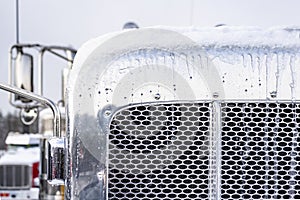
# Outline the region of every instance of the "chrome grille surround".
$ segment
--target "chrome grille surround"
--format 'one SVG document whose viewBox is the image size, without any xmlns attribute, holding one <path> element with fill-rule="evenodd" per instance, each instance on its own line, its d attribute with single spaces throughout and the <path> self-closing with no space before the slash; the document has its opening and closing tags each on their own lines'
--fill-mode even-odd
<svg viewBox="0 0 300 200">
<path fill-rule="evenodd" d="M 32 170 L 31 166 L 25 165 L 0 165 L 0 189 L 4 189 L 3 190 L 7 189 L 11 190 L 12 189 L 27 189 L 31 187 L 31 180 Z"/>
<path fill-rule="evenodd" d="M 300 198 L 300 175 L 299 138 L 300 108 L 298 102 L 277 102 L 255 101 L 251 102 L 229 101 L 217 101 L 213 102 L 140 104 L 123 108 L 116 112 L 110 124 L 108 159 L 108 199 L 206 199 L 265 199 Z"/>
</svg>

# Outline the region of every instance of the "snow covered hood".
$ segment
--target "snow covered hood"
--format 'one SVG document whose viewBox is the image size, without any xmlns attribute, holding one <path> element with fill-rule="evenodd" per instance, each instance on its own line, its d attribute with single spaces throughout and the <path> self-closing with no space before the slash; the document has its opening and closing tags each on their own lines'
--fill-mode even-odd
<svg viewBox="0 0 300 200">
<path fill-rule="evenodd" d="M 204 28 L 195 28 L 181 29 L 183 28 L 173 29 L 193 39 L 200 45 L 208 46 L 212 45 L 219 46 L 238 46 L 242 47 L 246 46 L 253 47 L 263 47 L 263 46 L 272 48 L 283 47 L 287 48 L 300 47 L 300 27 L 276 27 L 267 29 L 263 29 L 256 27 L 238 27 L 220 26 L 222 27 Z"/>
<path fill-rule="evenodd" d="M 41 139 L 41 135 L 37 134 L 27 134 L 13 133 L 9 133 L 9 134 L 6 139 L 5 143 L 8 145 L 39 145 L 40 139 Z"/>
<path fill-rule="evenodd" d="M 255 27 L 234 27 L 226 26 L 197 28 L 193 27 L 181 28 L 158 26 L 157 27 L 145 28 L 134 30 L 126 30 L 119 32 L 110 33 L 88 41 L 79 50 L 76 56 L 71 76 L 69 85 L 72 86 L 76 85 L 77 77 L 81 72 L 82 66 L 86 65 L 86 61 L 91 60 L 92 54 L 95 55 L 98 48 L 124 35 L 123 40 L 111 44 L 107 51 L 107 55 L 102 55 L 101 62 L 107 58 L 107 63 L 118 62 L 120 74 L 127 69 L 127 64 L 134 65 L 137 63 L 129 63 L 135 59 L 142 63 L 152 63 L 160 59 L 155 55 L 150 55 L 151 52 L 145 49 L 157 49 L 164 48 L 168 51 L 174 50 L 174 55 L 160 55 L 167 63 L 169 58 L 173 63 L 178 57 L 182 61 L 186 59 L 186 66 L 180 69 L 188 68 L 198 55 L 193 55 L 195 51 L 201 51 L 205 56 L 211 63 L 210 68 L 215 70 L 213 78 L 222 83 L 217 85 L 218 89 L 214 88 L 210 95 L 198 96 L 197 98 L 206 99 L 212 97 L 214 92 L 220 93 L 224 90 L 225 95 L 219 95 L 220 98 L 233 99 L 268 99 L 274 97 L 278 99 L 296 99 L 296 94 L 300 95 L 300 87 L 296 87 L 299 74 L 296 69 L 300 62 L 300 28 L 294 27 L 276 27 L 267 29 L 263 29 Z M 154 36 L 168 31 L 176 33 L 192 41 L 188 43 L 189 46 L 185 46 L 187 43 L 179 40 L 169 41 L 166 36 L 165 41 Z M 138 58 L 130 57 L 131 51 L 138 51 Z M 143 35 L 151 35 L 150 31 L 154 31 L 153 37 L 149 36 L 146 40 Z M 185 52 L 177 53 L 175 51 L 183 48 Z M 200 65 L 206 65 L 202 58 Z M 122 64 L 116 60 L 121 60 L 123 56 Z M 93 62 L 97 62 L 97 58 L 93 58 Z M 233 84 L 237 90 L 232 90 Z M 215 83 L 208 83 L 212 86 Z M 107 80 L 112 80 L 108 76 Z M 121 52 L 121 56 L 117 54 Z M 69 92 L 73 90 L 69 88 Z"/>
</svg>

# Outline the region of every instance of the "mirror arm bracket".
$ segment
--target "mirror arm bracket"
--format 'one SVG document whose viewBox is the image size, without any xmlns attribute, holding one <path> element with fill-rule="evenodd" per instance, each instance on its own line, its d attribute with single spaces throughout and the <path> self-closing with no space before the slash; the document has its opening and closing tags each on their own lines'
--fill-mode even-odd
<svg viewBox="0 0 300 200">
<path fill-rule="evenodd" d="M 60 125 L 61 124 L 60 113 L 58 106 L 55 105 L 55 103 L 48 99 L 40 95 L 35 94 L 31 92 L 18 88 L 14 86 L 4 84 L 0 83 L 0 89 L 4 90 L 8 92 L 16 94 L 34 101 L 39 102 L 39 103 L 47 106 L 52 110 L 54 118 L 53 119 L 54 129 L 53 136 L 56 137 L 61 138 L 61 134 Z"/>
</svg>

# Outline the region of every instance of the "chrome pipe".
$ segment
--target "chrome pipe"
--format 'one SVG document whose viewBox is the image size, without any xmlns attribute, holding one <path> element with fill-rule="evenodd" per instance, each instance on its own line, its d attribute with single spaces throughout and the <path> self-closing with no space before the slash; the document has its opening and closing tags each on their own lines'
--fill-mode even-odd
<svg viewBox="0 0 300 200">
<path fill-rule="evenodd" d="M 43 95 L 43 60 L 45 52 L 47 52 L 47 51 L 57 56 L 62 59 L 66 60 L 69 63 L 73 61 L 70 57 L 67 56 L 67 57 L 61 55 L 53 51 L 54 50 L 61 50 L 68 51 L 74 54 L 77 52 L 76 50 L 70 47 L 54 46 L 45 46 L 39 51 L 38 66 L 38 94 Z M 68 64 L 70 68 L 72 67 L 70 66 L 72 65 Z"/>
<path fill-rule="evenodd" d="M 60 125 L 61 124 L 60 113 L 59 108 L 50 100 L 40 95 L 35 94 L 31 92 L 18 88 L 14 86 L 4 84 L 0 83 L 0 89 L 16 94 L 34 101 L 36 101 L 44 105 L 47 105 L 52 110 L 54 118 L 53 117 L 54 129 L 53 136 L 56 137 L 61 138 L 61 134 Z"/>
<path fill-rule="evenodd" d="M 8 63 L 8 84 L 11 85 L 12 85 L 12 52 L 14 47 L 15 49 L 15 46 L 12 46 L 9 52 Z M 13 93 L 10 93 L 9 97 L 9 101 L 12 106 L 13 104 Z"/>
<path fill-rule="evenodd" d="M 39 95 L 43 95 L 43 57 L 45 52 L 45 48 L 43 48 L 39 51 L 38 60 L 38 74 L 37 72 L 38 76 L 38 93 Z"/>
</svg>

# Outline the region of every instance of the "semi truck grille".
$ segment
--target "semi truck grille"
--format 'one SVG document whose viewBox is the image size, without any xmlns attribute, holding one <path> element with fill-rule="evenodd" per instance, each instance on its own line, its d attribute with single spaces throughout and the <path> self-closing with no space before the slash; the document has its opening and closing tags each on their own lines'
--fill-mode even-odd
<svg viewBox="0 0 300 200">
<path fill-rule="evenodd" d="M 0 189 L 23 189 L 30 188 L 31 184 L 31 167 L 27 165 L 0 165 Z"/>
<path fill-rule="evenodd" d="M 248 103 L 232 102 L 201 102 L 199 103 L 182 103 L 148 104 L 124 108 L 115 114 L 110 124 L 109 143 L 108 195 L 110 200 L 121 199 L 147 199 L 151 200 L 158 199 L 267 199 L 300 198 L 300 182 L 299 133 L 300 111 L 299 104 L 291 103 L 252 102 Z"/>
</svg>

